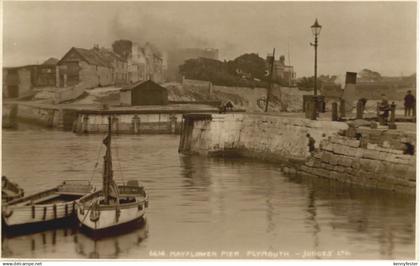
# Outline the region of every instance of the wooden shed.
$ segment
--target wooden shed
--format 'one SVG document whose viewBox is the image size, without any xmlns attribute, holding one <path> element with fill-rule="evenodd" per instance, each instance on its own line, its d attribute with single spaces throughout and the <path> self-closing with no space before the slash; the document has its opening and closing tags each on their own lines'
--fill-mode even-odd
<svg viewBox="0 0 420 266">
<path fill-rule="evenodd" d="M 152 81 L 148 79 L 148 81 L 139 82 L 126 88 L 121 89 L 120 99 L 121 105 L 128 106 L 151 105 L 168 105 L 168 94 L 167 89 Z"/>
</svg>

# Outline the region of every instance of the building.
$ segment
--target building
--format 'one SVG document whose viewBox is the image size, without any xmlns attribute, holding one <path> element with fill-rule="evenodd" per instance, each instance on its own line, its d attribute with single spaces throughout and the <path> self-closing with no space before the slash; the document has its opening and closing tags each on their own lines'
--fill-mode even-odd
<svg viewBox="0 0 420 266">
<path fill-rule="evenodd" d="M 34 85 L 33 73 L 36 65 L 26 65 L 28 66 L 13 67 L 9 67 L 3 68 L 3 97 L 8 98 L 15 98 L 20 97 L 26 94 L 32 90 Z"/>
<path fill-rule="evenodd" d="M 37 87 L 55 87 L 56 85 L 56 66 L 59 60 L 55 58 L 51 57 L 41 64 L 41 65 L 37 66 L 38 71 L 37 72 L 37 76 L 35 82 Z"/>
<path fill-rule="evenodd" d="M 15 98 L 24 96 L 28 95 L 32 93 L 33 89 L 41 87 L 54 87 L 56 84 L 56 67 L 54 64 L 54 60 L 51 58 L 47 60 L 47 61 L 40 65 L 29 65 L 14 67 L 7 67 L 3 68 L 3 96 L 6 98 Z"/>
<path fill-rule="evenodd" d="M 273 77 L 271 78 L 276 81 L 281 83 L 279 84 L 290 86 L 294 86 L 296 81 L 296 74 L 294 71 L 294 67 L 289 65 L 285 65 L 285 58 L 283 55 L 279 57 L 279 60 L 274 60 Z M 267 60 L 268 69 L 272 68 L 271 67 L 272 55 L 267 55 L 266 62 Z"/>
<path fill-rule="evenodd" d="M 120 104 L 124 106 L 154 105 L 168 105 L 168 93 L 167 89 L 163 87 L 151 80 L 147 81 L 141 81 L 135 84 L 125 88 L 121 89 L 120 98 Z"/>
<path fill-rule="evenodd" d="M 164 75 L 164 67 L 163 56 L 161 52 L 154 46 L 151 44 L 147 42 L 142 48 L 142 50 L 146 60 L 146 80 L 152 80 L 156 82 L 162 82 L 166 80 L 166 78 Z"/>
<path fill-rule="evenodd" d="M 113 85 L 113 84 L 124 83 L 127 81 L 127 63 L 118 55 L 106 49 L 96 46 L 92 49 L 76 48 L 74 47 L 69 50 L 57 64 L 58 66 L 58 71 L 56 75 L 56 79 L 57 87 L 69 87 L 77 85 L 85 89 L 90 88 Z"/>
<path fill-rule="evenodd" d="M 113 52 L 119 55 L 126 60 L 127 64 L 128 83 L 136 83 L 140 81 L 152 80 L 156 82 L 162 82 L 166 80 L 166 68 L 165 70 L 166 63 L 162 53 L 153 45 L 147 42 L 144 46 L 129 40 L 118 40 L 113 43 Z"/>
<path fill-rule="evenodd" d="M 173 50 L 168 53 L 167 66 L 167 79 L 170 81 L 178 81 L 183 78 L 179 75 L 179 66 L 183 64 L 186 60 L 190 59 L 201 58 L 199 57 L 218 60 L 219 56 L 219 52 L 218 49 L 206 48 L 207 49 L 195 48 L 188 48 L 184 49 L 177 49 Z"/>
<path fill-rule="evenodd" d="M 103 48 L 99 48 L 96 45 L 93 49 L 95 52 L 99 54 L 101 58 L 107 62 L 112 67 L 113 71 L 112 78 L 113 76 L 112 83 L 117 85 L 122 84 L 126 84 L 128 77 L 128 73 L 127 75 L 128 69 L 127 62 L 122 58 L 118 55 L 110 50 Z"/>
</svg>

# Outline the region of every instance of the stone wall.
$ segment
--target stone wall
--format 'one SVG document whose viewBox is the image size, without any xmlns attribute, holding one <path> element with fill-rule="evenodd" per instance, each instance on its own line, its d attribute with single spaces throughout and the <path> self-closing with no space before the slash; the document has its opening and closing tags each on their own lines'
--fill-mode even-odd
<svg viewBox="0 0 420 266">
<path fill-rule="evenodd" d="M 409 193 L 415 193 L 416 185 L 416 156 L 403 154 L 402 150 L 380 147 L 374 144 L 368 144 L 366 148 L 361 148 L 360 140 L 339 136 L 335 136 L 322 141 L 319 149 L 299 170 L 300 174 L 338 180 L 342 182 L 377 188 L 397 191 Z"/>
<path fill-rule="evenodd" d="M 316 121 L 293 117 L 289 117 L 258 114 L 229 113 L 225 114 L 211 114 L 211 120 L 202 120 L 186 121 L 182 136 L 185 140 L 180 142 L 185 145 L 180 147 L 180 152 L 191 153 L 195 153 L 207 155 L 217 154 L 238 153 L 243 156 L 252 157 L 276 161 L 286 161 L 290 162 L 306 160 L 310 154 L 308 150 L 308 140 L 306 136 L 309 133 L 315 140 L 316 146 L 318 146 L 321 140 L 336 133 L 341 130 L 347 129 L 347 124 L 340 122 L 320 121 Z M 189 120 L 188 115 L 184 119 Z"/>
<path fill-rule="evenodd" d="M 342 122 L 316 121 L 289 116 L 278 116 L 263 114 L 228 113 L 226 114 L 209 114 L 205 115 L 195 114 L 185 115 L 179 149 L 180 153 L 191 154 L 198 154 L 210 156 L 236 156 L 260 159 L 284 164 L 286 170 L 306 176 L 338 180 L 343 182 L 367 187 L 398 191 L 408 193 L 414 193 L 416 186 L 416 156 L 405 154 L 405 147 L 399 144 L 407 142 L 416 147 L 415 133 L 376 129 L 358 128 L 359 139 L 341 136 L 348 129 L 348 125 Z M 310 154 L 306 134 L 310 134 L 315 140 L 315 151 Z"/>
<path fill-rule="evenodd" d="M 62 112 L 55 108 L 41 107 L 37 106 L 33 106 L 29 104 L 3 104 L 3 112 L 10 115 L 12 109 L 14 108 L 16 109 L 15 120 L 35 124 L 47 127 L 58 127 L 62 126 Z"/>
<path fill-rule="evenodd" d="M 225 102 L 230 101 L 234 104 L 235 108 L 243 109 L 249 112 L 264 112 L 265 108 L 267 89 L 265 88 L 235 87 L 221 86 L 215 85 L 209 86 L 208 82 L 189 80 L 182 84 L 173 82 L 164 84 L 162 85 L 168 89 L 168 97 L 169 101 L 197 101 L 201 102 L 206 101 L 216 101 Z M 269 105 L 269 112 L 276 112 L 282 111 L 293 112 L 299 112 L 302 110 L 303 102 L 303 95 L 312 94 L 312 91 L 302 91 L 296 88 L 273 86 L 271 99 Z"/>
</svg>

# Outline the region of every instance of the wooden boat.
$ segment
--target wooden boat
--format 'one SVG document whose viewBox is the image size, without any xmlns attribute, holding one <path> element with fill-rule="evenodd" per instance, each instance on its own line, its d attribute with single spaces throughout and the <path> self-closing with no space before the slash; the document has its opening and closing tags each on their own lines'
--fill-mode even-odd
<svg viewBox="0 0 420 266">
<path fill-rule="evenodd" d="M 143 187 L 139 185 L 137 181 L 130 181 L 123 185 L 118 185 L 114 182 L 113 177 L 111 149 L 111 117 L 109 117 L 108 134 L 102 142 L 106 147 L 106 153 L 104 157 L 103 184 L 102 189 L 84 196 L 77 201 L 77 215 L 80 225 L 92 232 L 98 232 L 111 230 L 126 226 L 133 222 L 137 222 L 142 219 L 148 206 L 148 197 Z"/>
<path fill-rule="evenodd" d="M 25 225 L 32 226 L 64 219 L 69 218 L 75 213 L 75 208 L 76 200 L 92 191 L 92 187 L 90 183 L 86 181 L 67 180 L 58 186 L 51 189 L 49 189 L 30 195 L 10 201 L 2 206 L 2 220 L 7 227 L 21 226 Z"/>
<path fill-rule="evenodd" d="M 24 196 L 24 190 L 17 185 L 17 184 L 10 181 L 6 176 L 2 176 L 2 200 L 3 204 L 4 204 L 10 201 Z"/>
</svg>

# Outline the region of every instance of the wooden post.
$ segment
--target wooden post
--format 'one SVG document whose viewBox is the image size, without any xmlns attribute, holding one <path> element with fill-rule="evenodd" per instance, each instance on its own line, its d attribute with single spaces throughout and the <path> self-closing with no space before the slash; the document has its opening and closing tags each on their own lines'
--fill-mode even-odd
<svg viewBox="0 0 420 266">
<path fill-rule="evenodd" d="M 177 119 L 175 115 L 174 115 L 170 117 L 170 133 L 174 134 L 176 133 L 176 129 Z"/>
<path fill-rule="evenodd" d="M 140 131 L 140 127 L 139 129 L 140 123 L 140 117 L 139 119 L 138 115 L 134 115 L 133 120 L 132 118 L 133 128 L 134 134 L 138 134 Z"/>
<path fill-rule="evenodd" d="M 35 205 L 33 205 L 31 206 L 32 210 L 32 217 L 34 220 L 35 216 Z"/>
<path fill-rule="evenodd" d="M 46 219 L 47 207 L 44 207 L 43 210 L 43 220 L 45 220 Z"/>
<path fill-rule="evenodd" d="M 113 116 L 112 118 L 112 122 L 114 130 L 114 131 L 117 135 L 119 132 L 119 118 L 117 116 Z"/>
<path fill-rule="evenodd" d="M 338 121 L 338 104 L 335 102 L 333 102 L 332 105 L 332 121 Z"/>
<path fill-rule="evenodd" d="M 67 218 L 68 214 L 68 206 L 69 205 L 65 204 L 65 215 Z"/>
<path fill-rule="evenodd" d="M 53 205 L 53 209 L 54 219 L 58 218 L 57 217 L 57 208 L 56 204 Z"/>
</svg>

